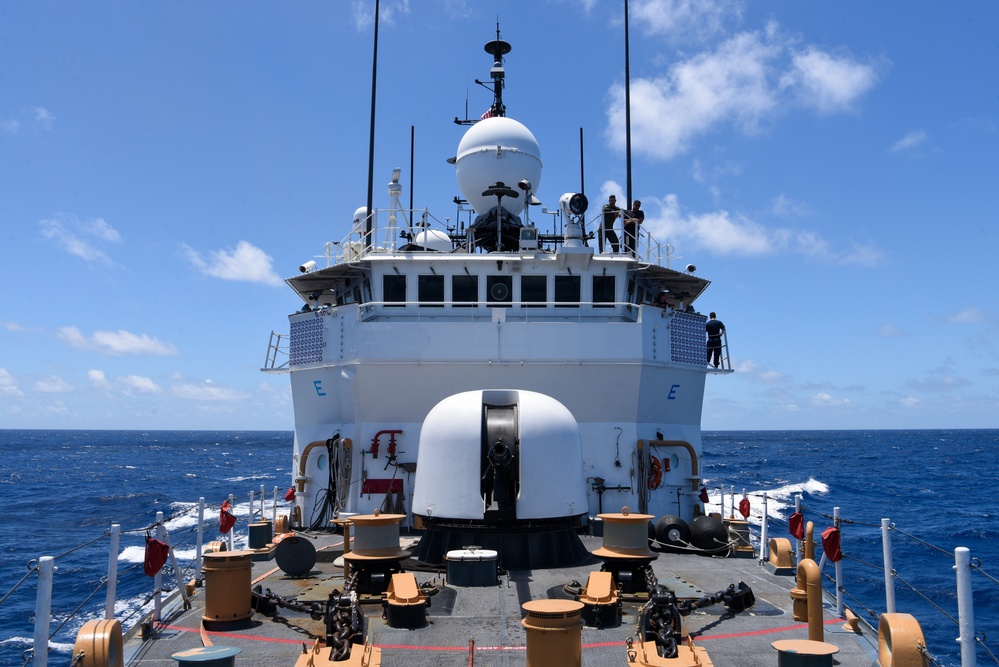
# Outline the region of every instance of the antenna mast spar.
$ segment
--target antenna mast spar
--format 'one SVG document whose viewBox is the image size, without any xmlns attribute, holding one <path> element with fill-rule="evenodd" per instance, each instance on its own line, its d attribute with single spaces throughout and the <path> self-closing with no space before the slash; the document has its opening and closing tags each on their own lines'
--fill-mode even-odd
<svg viewBox="0 0 999 667">
<path fill-rule="evenodd" d="M 502 58 L 512 50 L 512 46 L 500 38 L 499 24 L 497 22 L 496 39 L 485 44 L 484 50 L 493 57 L 493 64 L 490 71 L 492 82 L 491 90 L 494 94 L 494 99 L 490 108 L 477 119 L 468 118 L 467 101 L 466 96 L 466 117 L 463 121 L 455 116 L 454 123 L 460 125 L 473 125 L 480 120 L 492 117 L 505 117 L 506 108 L 502 99 L 502 92 L 505 85 L 505 71 Z M 489 84 L 475 78 L 475 83 L 489 89 Z"/>
</svg>

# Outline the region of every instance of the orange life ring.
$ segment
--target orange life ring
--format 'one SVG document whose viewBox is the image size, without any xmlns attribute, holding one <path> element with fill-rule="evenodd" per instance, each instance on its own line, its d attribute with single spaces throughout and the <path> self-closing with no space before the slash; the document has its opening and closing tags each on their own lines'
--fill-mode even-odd
<svg viewBox="0 0 999 667">
<path fill-rule="evenodd" d="M 650 456 L 650 464 L 648 478 L 648 488 L 652 490 L 658 489 L 662 480 L 663 470 L 661 462 L 654 456 Z"/>
</svg>

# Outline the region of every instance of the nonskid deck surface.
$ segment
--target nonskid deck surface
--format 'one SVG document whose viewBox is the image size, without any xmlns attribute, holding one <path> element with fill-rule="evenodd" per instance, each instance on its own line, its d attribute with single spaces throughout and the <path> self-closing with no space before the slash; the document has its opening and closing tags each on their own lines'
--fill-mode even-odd
<svg viewBox="0 0 999 667">
<path fill-rule="evenodd" d="M 502 573 L 496 585 L 485 587 L 459 587 L 446 584 L 444 572 L 415 571 L 416 581 L 436 584 L 441 591 L 431 597 L 428 627 L 412 630 L 389 628 L 382 618 L 382 604 L 364 604 L 369 639 L 381 650 L 382 665 L 526 665 L 526 631 L 521 624 L 524 601 L 552 598 L 573 599 L 563 587 L 573 581 L 585 583 L 590 572 L 601 569 L 597 558 L 582 566 L 544 570 L 522 570 Z M 715 666 L 776 666 L 777 654 L 771 643 L 783 639 L 808 639 L 807 626 L 792 619 L 789 591 L 794 585 L 794 577 L 773 575 L 754 559 L 718 558 L 663 553 L 652 563 L 657 579 L 681 596 L 718 592 L 741 581 L 753 588 L 757 604 L 742 613 L 728 613 L 722 603 L 698 610 L 685 618 L 685 629 L 705 651 Z M 273 616 L 255 613 L 248 623 L 229 629 L 211 629 L 205 636 L 212 645 L 238 647 L 237 666 L 294 665 L 304 646 L 325 637 L 324 622 L 312 620 L 307 614 L 279 608 Z M 316 535 L 318 559 L 309 575 L 291 578 L 279 569 L 273 559 L 253 562 L 252 581 L 280 597 L 324 601 L 332 588 L 343 589 L 342 569 L 333 562 L 341 552 L 342 539 L 336 535 Z M 131 665 L 173 665 L 172 654 L 202 646 L 201 618 L 204 613 L 205 592 L 199 588 L 190 611 L 169 609 L 150 639 L 134 638 L 125 645 L 125 660 Z M 627 665 L 626 638 L 634 636 L 640 603 L 624 601 L 620 628 L 581 628 L 582 665 Z M 825 641 L 840 647 L 833 664 L 868 667 L 876 662 L 875 639 L 846 630 L 830 605 L 825 604 Z M 583 537 L 584 545 L 591 551 L 601 546 L 601 538 Z"/>
</svg>

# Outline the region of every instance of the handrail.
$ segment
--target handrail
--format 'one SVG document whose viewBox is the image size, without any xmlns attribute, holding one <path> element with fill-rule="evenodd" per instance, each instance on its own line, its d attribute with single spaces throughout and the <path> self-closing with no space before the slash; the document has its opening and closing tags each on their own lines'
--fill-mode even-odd
<svg viewBox="0 0 999 667">
<path fill-rule="evenodd" d="M 272 330 L 270 334 L 263 370 L 270 371 L 285 370 L 290 367 L 290 356 L 287 344 L 282 346 L 283 340 L 288 337 L 286 334 L 281 334 Z M 283 355 L 285 359 L 283 363 L 277 366 L 277 358 L 279 354 Z"/>
<path fill-rule="evenodd" d="M 375 209 L 366 217 L 354 221 L 351 231 L 339 241 L 327 241 L 323 247 L 323 254 L 315 258 L 325 260 L 327 267 L 339 264 L 350 264 L 372 254 L 397 252 L 402 246 L 410 242 L 410 236 L 426 231 L 439 231 L 447 235 L 449 239 L 464 235 L 467 228 L 464 223 L 451 225 L 449 218 L 443 222 L 426 209 L 398 209 Z M 634 255 L 637 260 L 669 268 L 674 248 L 671 244 L 657 241 L 651 234 L 639 227 Z M 602 213 L 598 212 L 592 217 L 582 221 L 583 243 L 599 239 L 599 227 L 602 223 Z M 548 237 L 561 237 L 564 232 L 556 222 Z M 469 248 L 462 243 L 457 251 L 475 255 L 475 248 Z M 388 215 L 390 222 L 379 228 L 379 214 Z M 408 223 L 401 227 L 396 220 L 399 215 Z M 596 254 L 614 254 L 602 252 L 602 248 L 595 248 Z M 621 243 L 623 248 L 624 241 L 622 225 Z M 365 229 L 370 220 L 370 231 Z M 559 211 L 556 220 L 562 218 Z M 461 212 L 471 213 L 467 209 Z M 622 250 L 619 254 L 628 254 Z"/>
<path fill-rule="evenodd" d="M 105 601 L 101 602 L 99 608 L 88 605 L 97 593 L 109 583 L 109 576 L 102 576 L 79 604 L 65 615 L 53 612 L 53 590 L 64 590 L 53 585 L 55 577 L 42 571 L 53 572 L 53 561 L 91 546 L 112 534 L 112 529 L 106 529 L 100 536 L 69 549 L 58 556 L 45 556 L 28 562 L 28 572 L 0 600 L 0 605 L 6 602 L 33 573 L 39 574 L 35 609 L 48 609 L 44 619 L 36 618 L 36 642 L 51 641 L 66 627 L 69 622 L 81 613 L 105 618 Z M 171 556 L 164 568 L 171 568 L 178 583 L 194 566 L 197 558 L 192 558 L 190 563 L 178 563 L 174 549 L 194 539 L 203 521 L 198 521 L 192 526 L 185 526 L 175 533 L 180 538 L 172 541 Z M 121 535 L 133 535 L 143 542 L 147 532 L 155 528 L 163 528 L 163 524 L 192 513 L 199 517 L 203 515 L 197 502 L 189 509 L 147 526 L 120 531 Z M 127 615 L 122 621 L 127 621 L 139 616 L 140 620 L 133 625 L 137 625 L 152 612 L 142 611 L 168 589 L 157 589 L 154 584 L 154 590 L 142 599 L 139 607 Z M 123 580 L 132 573 L 146 581 L 142 561 L 130 567 L 120 571 L 115 570 L 114 578 Z M 33 646 L 24 652 L 25 656 L 31 655 L 35 665 L 45 665 L 48 649 L 36 655 Z M 287 506 L 286 502 L 278 500 L 278 490 L 275 486 L 272 511 L 276 512 L 278 505 Z M 60 624 L 49 633 L 48 628 L 51 619 L 58 616 Z M 116 549 L 109 559 L 116 567 L 120 551 Z M 109 600 L 107 604 L 113 609 L 115 600 Z"/>
<path fill-rule="evenodd" d="M 795 508 L 803 514 L 808 511 L 833 522 L 834 527 L 859 526 L 867 528 L 883 528 L 885 566 L 866 562 L 851 555 L 845 547 L 842 551 L 842 559 L 875 570 L 884 571 L 885 585 L 885 607 L 887 612 L 894 612 L 894 582 L 899 581 L 942 615 L 961 629 L 958 640 L 961 644 L 962 665 L 974 664 L 974 651 L 976 646 L 981 647 L 993 661 L 999 664 L 999 658 L 986 644 L 986 637 L 974 632 L 972 592 L 970 578 L 973 573 L 978 572 L 999 588 L 999 578 L 990 575 L 981 568 L 981 563 L 972 558 L 965 547 L 957 547 L 952 551 L 899 529 L 886 518 L 879 525 L 839 516 L 837 507 L 831 515 L 811 509 L 801 503 L 801 496 L 797 494 Z M 926 548 L 927 553 L 947 559 L 958 574 L 958 619 L 943 610 L 933 598 L 919 589 L 917 585 L 902 577 L 892 563 L 890 533 L 901 535 Z M 832 582 L 836 592 L 849 596 L 858 607 L 862 607 L 871 618 L 875 620 L 881 615 L 843 587 L 841 580 L 825 575 L 826 580 Z M 772 522 L 785 525 L 789 523 L 777 517 L 763 515 L 759 520 L 759 533 L 761 537 L 767 533 L 767 524 Z M 750 493 L 743 496 L 766 496 L 765 492 Z M 797 553 L 801 554 L 801 542 L 798 540 Z M 827 560 L 823 553 L 822 564 Z M 724 506 L 724 486 L 722 500 Z M 732 502 L 734 508 L 734 488 Z"/>
</svg>

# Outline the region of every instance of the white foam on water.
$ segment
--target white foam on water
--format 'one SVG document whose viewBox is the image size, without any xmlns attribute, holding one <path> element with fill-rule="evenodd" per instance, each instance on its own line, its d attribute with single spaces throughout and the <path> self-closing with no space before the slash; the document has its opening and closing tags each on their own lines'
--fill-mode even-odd
<svg viewBox="0 0 999 667">
<path fill-rule="evenodd" d="M 807 481 L 787 484 L 773 489 L 745 492 L 750 502 L 750 515 L 747 520 L 758 525 L 763 521 L 763 497 L 766 493 L 767 516 L 785 522 L 793 509 L 795 495 L 806 494 L 813 496 L 828 494 L 828 485 L 811 477 Z M 730 490 L 726 488 L 724 509 L 720 507 L 720 494 L 717 488 L 709 491 L 709 501 L 706 505 L 707 513 L 718 513 L 729 517 L 733 512 L 733 499 Z M 738 507 L 743 495 L 740 489 L 735 491 L 734 513 L 741 518 Z"/>
</svg>

